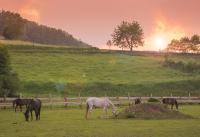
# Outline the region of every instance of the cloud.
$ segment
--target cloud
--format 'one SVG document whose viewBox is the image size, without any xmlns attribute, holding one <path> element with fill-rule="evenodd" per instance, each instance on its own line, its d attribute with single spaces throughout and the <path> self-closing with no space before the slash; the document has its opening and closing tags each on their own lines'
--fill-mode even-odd
<svg viewBox="0 0 200 137">
<path fill-rule="evenodd" d="M 21 8 L 19 10 L 19 14 L 20 12 L 21 16 L 32 21 L 34 21 L 39 22 L 40 20 L 40 13 L 38 7 L 37 7 L 35 2 L 32 0 L 28 0 L 27 2 L 23 4 Z"/>
</svg>

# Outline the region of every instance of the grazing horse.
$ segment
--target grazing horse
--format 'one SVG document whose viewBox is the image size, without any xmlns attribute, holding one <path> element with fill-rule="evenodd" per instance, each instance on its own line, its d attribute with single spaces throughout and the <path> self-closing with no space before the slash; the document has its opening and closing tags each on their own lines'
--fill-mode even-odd
<svg viewBox="0 0 200 137">
<path fill-rule="evenodd" d="M 135 100 L 135 106 L 137 104 L 141 104 L 141 100 L 142 99 L 138 98 L 136 99 Z"/>
<path fill-rule="evenodd" d="M 41 103 L 42 102 L 38 99 L 32 99 L 28 105 L 26 112 L 24 114 L 26 122 L 27 121 L 29 121 L 29 113 L 31 113 L 31 120 L 33 120 L 32 111 L 35 111 L 36 120 L 39 120 L 40 118 Z"/>
<path fill-rule="evenodd" d="M 30 103 L 31 99 L 22 99 L 18 98 L 14 100 L 13 100 L 12 104 L 13 102 L 13 108 L 15 109 L 15 113 L 18 106 L 20 107 L 20 109 L 21 113 L 22 111 L 22 106 L 25 105 L 27 109 L 28 104 Z"/>
<path fill-rule="evenodd" d="M 177 110 L 178 108 L 178 103 L 176 99 L 174 98 L 164 98 L 163 100 L 162 98 L 162 103 L 165 104 L 171 104 L 171 108 L 172 110 L 174 105 L 175 105 Z"/>
<path fill-rule="evenodd" d="M 85 117 L 87 120 L 88 116 L 88 110 L 91 114 L 91 109 L 92 111 L 93 107 L 99 107 L 103 108 L 103 109 L 105 112 L 107 116 L 107 110 L 110 105 L 112 106 L 112 111 L 113 115 L 117 116 L 115 115 L 117 115 L 116 110 L 116 108 L 114 104 L 107 98 L 103 98 L 89 97 L 86 101 L 86 113 Z"/>
</svg>

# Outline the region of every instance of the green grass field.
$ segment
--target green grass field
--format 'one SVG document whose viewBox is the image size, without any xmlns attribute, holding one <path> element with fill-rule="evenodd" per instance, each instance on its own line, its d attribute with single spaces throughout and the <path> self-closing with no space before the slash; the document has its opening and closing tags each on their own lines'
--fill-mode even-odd
<svg viewBox="0 0 200 137">
<path fill-rule="evenodd" d="M 104 96 L 105 94 L 109 96 L 127 96 L 128 92 L 132 96 L 149 96 L 152 92 L 154 96 L 164 96 L 172 94 L 175 95 L 186 96 L 189 90 L 192 94 L 191 95 L 200 96 L 200 73 L 185 73 L 178 70 L 167 68 L 163 66 L 164 56 L 138 55 L 132 56 L 115 52 L 102 51 L 92 48 L 83 48 L 79 49 L 70 47 L 64 48 L 57 45 L 55 48 L 38 45 L 34 46 L 30 44 L 20 44 L 20 42 L 12 42 L 11 44 L 5 42 L 2 44 L 7 45 L 11 59 L 11 66 L 18 74 L 21 81 L 21 85 L 18 93 L 21 93 L 25 96 L 46 96 L 50 93 L 56 96 L 60 96 L 66 94 L 69 96 L 78 96 L 80 91 L 82 96 Z M 177 56 L 176 59 L 187 61 L 188 60 L 193 60 L 200 63 L 200 56 L 190 56 Z M 16 43 L 16 45 L 12 44 Z"/>
<path fill-rule="evenodd" d="M 46 108 L 42 109 L 41 117 L 40 121 L 25 122 L 23 115 L 20 111 L 16 113 L 12 110 L 1 110 L 0 115 L 0 137 L 81 137 L 79 136 L 86 137 L 199 137 L 200 133 L 200 105 L 184 105 L 180 107 L 180 111 L 186 114 L 192 115 L 196 119 L 179 119 L 153 120 L 126 119 L 103 119 L 99 118 L 102 114 L 102 109 L 94 109 L 90 120 L 84 120 L 85 109 L 71 108 L 65 109 L 59 108 L 51 110 Z"/>
</svg>

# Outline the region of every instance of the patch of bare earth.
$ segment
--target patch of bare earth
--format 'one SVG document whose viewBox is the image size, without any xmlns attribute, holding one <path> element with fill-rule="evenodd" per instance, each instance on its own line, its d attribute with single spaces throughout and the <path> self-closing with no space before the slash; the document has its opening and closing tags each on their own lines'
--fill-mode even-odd
<svg viewBox="0 0 200 137">
<path fill-rule="evenodd" d="M 167 118 L 174 119 L 172 118 L 177 119 L 187 118 L 191 118 L 193 117 L 182 113 L 177 110 L 172 110 L 167 107 L 167 105 L 152 103 L 147 103 L 143 104 L 133 105 L 128 107 L 124 110 L 118 114 L 116 118 L 130 118 L 147 119 L 165 119 Z"/>
</svg>

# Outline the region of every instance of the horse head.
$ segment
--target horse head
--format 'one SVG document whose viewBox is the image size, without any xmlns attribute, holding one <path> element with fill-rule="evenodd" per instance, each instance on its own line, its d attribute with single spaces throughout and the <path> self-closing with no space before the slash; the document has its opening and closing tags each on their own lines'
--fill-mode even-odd
<svg viewBox="0 0 200 137">
<path fill-rule="evenodd" d="M 24 113 L 25 119 L 27 121 L 29 121 L 29 113 L 27 111 Z"/>
<path fill-rule="evenodd" d="M 118 112 L 116 107 L 115 106 L 112 108 L 112 112 L 115 117 L 118 115 Z"/>
</svg>

